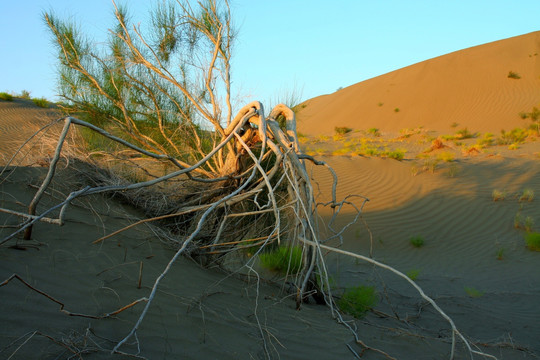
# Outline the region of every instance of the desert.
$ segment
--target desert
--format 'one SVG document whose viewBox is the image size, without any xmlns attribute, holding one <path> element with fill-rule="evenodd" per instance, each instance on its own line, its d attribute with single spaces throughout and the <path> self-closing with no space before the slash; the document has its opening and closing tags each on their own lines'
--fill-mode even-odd
<svg viewBox="0 0 540 360">
<path fill-rule="evenodd" d="M 324 245 L 372 258 L 408 275 L 448 316 L 476 352 L 472 354 L 458 338 L 454 358 L 534 359 L 540 357 L 540 278 L 536 273 L 540 265 L 540 253 L 525 241 L 527 234 L 540 232 L 540 152 L 538 112 L 540 87 L 540 31 L 443 55 L 303 102 L 295 107 L 300 152 L 331 165 L 338 177 L 336 198 L 349 200 L 337 215 L 335 207 L 318 206 L 318 219 L 324 235 L 331 238 L 335 229 L 345 229 Z M 73 203 L 63 226 L 36 222 L 32 240 L 22 240 L 20 235 L 3 241 L 21 225 L 21 217 L 0 211 L 0 288 L 1 300 L 0 354 L 4 358 L 82 358 L 291 359 L 342 358 L 383 359 L 435 359 L 450 358 L 453 331 L 448 321 L 425 300 L 409 282 L 382 268 L 356 258 L 324 250 L 333 295 L 340 299 L 349 287 L 368 286 L 376 290 L 376 303 L 357 319 L 344 311 L 342 319 L 336 319 L 328 307 L 309 302 L 296 309 L 295 294 L 287 289 L 287 279 L 255 262 L 258 268 L 229 273 L 219 266 L 204 266 L 188 257 L 179 257 L 161 283 L 147 315 L 136 334 L 113 356 L 110 351 L 136 323 L 153 283 L 176 252 L 152 225 L 143 224 L 101 241 L 97 240 L 145 218 L 144 212 L 107 193 L 80 198 Z M 40 108 L 30 100 L 15 97 L 12 101 L 0 100 L 0 208 L 24 213 L 47 173 L 63 123 L 55 121 L 65 116 L 58 107 Z M 40 205 L 37 213 L 55 205 L 80 185 L 82 175 L 72 168 L 66 155 Z M 332 175 L 323 166 L 307 165 L 318 205 L 331 201 Z"/>
</svg>

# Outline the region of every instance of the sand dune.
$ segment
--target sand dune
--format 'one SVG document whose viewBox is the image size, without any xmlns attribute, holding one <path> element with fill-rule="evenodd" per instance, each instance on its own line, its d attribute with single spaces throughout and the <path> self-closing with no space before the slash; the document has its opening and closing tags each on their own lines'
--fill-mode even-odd
<svg viewBox="0 0 540 360">
<path fill-rule="evenodd" d="M 334 133 L 334 126 L 345 126 L 358 129 L 378 128 L 383 131 L 396 133 L 402 129 L 423 126 L 428 129 L 449 133 L 452 123 L 458 123 L 460 127 L 467 127 L 472 131 L 489 131 L 498 133 L 502 128 L 508 130 L 526 123 L 517 115 L 523 111 L 527 112 L 539 104 L 540 82 L 540 31 L 466 49 L 421 62 L 348 87 L 328 95 L 323 95 L 306 101 L 298 114 L 300 131 L 307 134 Z M 520 74 L 520 79 L 507 78 L 510 71 Z"/>
<path fill-rule="evenodd" d="M 540 265 L 540 253 L 527 250 L 523 237 L 526 220 L 535 232 L 540 230 L 540 140 L 519 144 L 517 151 L 494 145 L 474 156 L 464 156 L 460 147 L 449 142 L 446 148 L 428 153 L 426 159 L 416 157 L 430 144 L 419 134 L 396 144 L 408 148 L 405 160 L 358 156 L 321 156 L 339 175 L 338 199 L 354 193 L 368 198 L 361 221 L 348 228 L 340 240 L 332 240 L 330 244 L 380 260 L 406 273 L 416 271 L 416 282 L 440 305 L 474 346 L 501 359 L 537 359 L 540 355 L 540 309 L 540 279 L 536 274 Z M 494 132 L 528 124 L 516 114 L 538 104 L 540 97 L 540 31 L 445 55 L 352 86 L 332 94 L 309 100 L 299 114 L 301 132 L 316 135 L 334 133 L 334 126 L 347 126 L 357 130 L 378 127 L 389 144 L 401 129 L 421 126 L 439 133 L 453 133 L 452 122 L 471 131 Z M 149 313 L 138 332 L 138 343 L 129 343 L 124 350 L 150 358 L 206 358 L 227 359 L 280 358 L 289 359 L 352 358 L 363 350 L 346 328 L 335 321 L 326 307 L 305 306 L 302 311 L 294 311 L 294 303 L 280 287 L 267 283 L 245 282 L 212 269 L 203 269 L 183 258 L 166 278 Z M 172 255 L 150 228 L 139 228 L 94 246 L 91 241 L 137 220 L 142 215 L 110 199 L 96 196 L 74 204 L 65 227 L 42 224 L 36 227 L 36 248 L 23 251 L 0 246 L 0 282 L 15 272 L 36 287 L 64 302 L 69 311 L 93 314 L 103 314 L 144 296 Z M 383 350 L 396 359 L 440 359 L 449 357 L 451 336 L 448 323 L 401 278 L 362 262 L 329 254 L 327 258 L 335 294 L 340 295 L 344 288 L 361 285 L 375 285 L 380 299 L 373 312 L 358 321 L 345 316 L 365 344 Z M 87 350 L 83 358 L 109 358 L 107 351 L 132 328 L 142 307 L 131 308 L 113 319 L 95 320 L 67 316 L 59 311 L 57 305 L 17 282 L 0 287 L 2 302 L 0 340 L 0 356 L 6 357 L 15 352 L 14 358 L 65 358 L 74 355 L 57 341 L 63 339 Z M 13 103 L 0 102 L 0 154 L 8 157 L 25 137 L 56 117 L 56 113 L 34 107 L 31 103 L 17 100 Z M 32 167 L 14 167 L 0 177 L 0 206 L 23 211 L 36 190 L 28 184 L 38 184 L 46 170 Z M 322 167 L 311 167 L 319 201 L 329 200 L 332 177 Z M 61 172 L 38 212 L 69 191 L 70 172 Z M 20 220 L 0 212 L 0 239 Z M 454 158 L 429 169 L 422 162 L 435 159 L 441 151 L 451 152 Z M 355 212 L 346 207 L 333 225 L 338 228 L 352 220 Z M 329 224 L 333 210 L 320 208 L 321 224 Z M 364 351 L 362 359 L 386 359 L 374 350 Z M 422 247 L 414 248 L 408 239 L 419 235 L 426 241 Z M 518 201 L 525 188 L 535 192 L 532 201 Z M 505 200 L 493 201 L 493 190 L 504 192 Z M 140 264 L 144 264 L 142 288 L 137 288 Z M 456 358 L 469 358 L 460 344 Z M 520 74 L 520 79 L 507 78 L 509 70 Z M 354 198 L 355 204 L 361 205 L 363 198 Z"/>
</svg>

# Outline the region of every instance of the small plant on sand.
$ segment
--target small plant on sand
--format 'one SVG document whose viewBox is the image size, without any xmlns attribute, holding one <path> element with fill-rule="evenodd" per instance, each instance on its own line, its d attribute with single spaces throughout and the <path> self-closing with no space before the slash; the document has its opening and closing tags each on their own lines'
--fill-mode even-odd
<svg viewBox="0 0 540 360">
<path fill-rule="evenodd" d="M 531 216 L 527 216 L 524 221 L 523 226 L 525 230 L 525 231 L 530 232 L 532 231 L 532 227 L 534 226 L 534 220 Z"/>
<path fill-rule="evenodd" d="M 483 296 L 484 294 L 482 291 L 478 290 L 473 287 L 464 287 L 465 292 L 471 297 L 474 298 L 478 298 Z"/>
<path fill-rule="evenodd" d="M 13 101 L 13 96 L 11 94 L 4 92 L 0 92 L 0 100 L 11 101 Z"/>
<path fill-rule="evenodd" d="M 527 188 L 528 189 L 524 189 L 519 199 L 520 202 L 529 202 L 533 201 L 534 197 L 534 190 Z"/>
<path fill-rule="evenodd" d="M 520 113 L 520 116 L 524 119 L 529 118 L 532 122 L 531 126 L 529 127 L 533 130 L 536 131 L 537 135 L 540 135 L 540 111 L 537 107 L 533 107 L 533 109 L 528 113 Z"/>
<path fill-rule="evenodd" d="M 423 246 L 425 241 L 424 242 L 424 238 L 420 236 L 414 236 L 409 239 L 410 244 L 417 248 L 419 248 Z"/>
<path fill-rule="evenodd" d="M 536 232 L 530 232 L 525 235 L 525 240 L 527 248 L 532 251 L 540 251 L 540 233 Z"/>
<path fill-rule="evenodd" d="M 494 189 L 492 192 L 492 197 L 493 201 L 501 201 L 505 199 L 507 194 L 506 193 L 505 191 L 501 191 L 501 190 Z"/>
<path fill-rule="evenodd" d="M 296 274 L 302 269 L 302 248 L 297 246 L 293 247 L 285 246 L 281 246 L 271 251 L 263 253 L 259 255 L 260 263 L 267 269 L 281 273 L 289 273 Z"/>
<path fill-rule="evenodd" d="M 340 135 L 342 136 L 346 134 L 351 132 L 352 130 L 352 128 L 346 127 L 340 127 L 336 126 L 334 129 L 336 135 Z"/>
<path fill-rule="evenodd" d="M 515 143 L 511 144 L 508 147 L 509 150 L 515 150 L 519 149 L 519 144 Z"/>
<path fill-rule="evenodd" d="M 406 275 L 412 280 L 415 281 L 419 275 L 421 271 L 417 269 L 412 269 L 408 271 L 407 271 Z"/>
<path fill-rule="evenodd" d="M 497 249 L 496 256 L 497 260 L 503 260 L 505 249 L 501 247 Z"/>
<path fill-rule="evenodd" d="M 460 139 L 465 139 L 474 138 L 478 136 L 478 133 L 471 133 L 467 128 L 463 128 L 463 129 L 458 130 L 455 135 L 455 138 Z"/>
<path fill-rule="evenodd" d="M 378 128 L 369 128 L 367 131 L 367 133 L 376 137 L 380 137 L 381 135 L 381 134 Z"/>
<path fill-rule="evenodd" d="M 44 98 L 33 98 L 32 100 L 36 106 L 44 108 L 48 108 L 49 106 L 49 102 Z"/>
<path fill-rule="evenodd" d="M 508 78 L 515 79 L 519 79 L 522 77 L 519 74 L 513 71 L 509 71 L 509 72 L 507 76 Z"/>
<path fill-rule="evenodd" d="M 516 128 L 510 131 L 501 130 L 501 134 L 499 138 L 498 137 L 497 142 L 499 145 L 503 145 L 518 144 L 524 142 L 526 138 L 527 138 L 529 134 L 528 133 L 525 129 L 520 128 Z"/>
<path fill-rule="evenodd" d="M 460 174 L 461 170 L 461 168 L 457 165 L 454 163 L 452 163 L 448 168 L 447 175 L 448 177 L 453 178 Z"/>
<path fill-rule="evenodd" d="M 453 162 L 454 160 L 454 154 L 450 152 L 446 151 L 439 154 L 438 154 L 437 158 L 442 161 L 447 162 Z"/>
<path fill-rule="evenodd" d="M 430 171 L 433 175 L 435 171 L 436 170 L 439 163 L 439 159 L 434 159 L 428 158 L 424 160 L 423 169 L 425 171 Z"/>
<path fill-rule="evenodd" d="M 457 128 L 459 125 L 459 123 L 455 122 L 454 122 L 449 126 L 452 128 Z"/>
<path fill-rule="evenodd" d="M 26 90 L 22 90 L 20 95 L 18 96 L 21 98 L 26 99 L 30 99 L 30 92 Z"/>
<path fill-rule="evenodd" d="M 404 149 L 395 149 L 395 150 L 387 152 L 386 155 L 390 158 L 400 161 L 403 160 L 406 150 Z"/>
<path fill-rule="evenodd" d="M 351 315 L 357 318 L 363 317 L 366 312 L 376 306 L 378 299 L 376 289 L 372 286 L 360 286 L 347 289 L 339 300 L 338 305 L 341 310 L 342 311 Z"/>
<path fill-rule="evenodd" d="M 514 219 L 514 228 L 518 229 L 522 227 L 523 225 L 523 221 L 524 221 L 523 217 L 519 211 L 515 216 Z"/>
<path fill-rule="evenodd" d="M 492 146 L 494 143 L 494 134 L 490 133 L 485 133 L 482 138 L 478 139 L 477 144 L 483 146 Z"/>
</svg>

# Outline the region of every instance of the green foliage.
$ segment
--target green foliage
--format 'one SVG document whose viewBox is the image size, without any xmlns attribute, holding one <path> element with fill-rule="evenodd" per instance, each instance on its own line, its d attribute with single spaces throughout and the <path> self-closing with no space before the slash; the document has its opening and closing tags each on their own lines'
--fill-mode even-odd
<svg viewBox="0 0 540 360">
<path fill-rule="evenodd" d="M 494 144 L 494 134 L 490 133 L 485 133 L 481 139 L 478 139 L 477 144 L 483 146 L 490 146 Z"/>
<path fill-rule="evenodd" d="M 498 260 L 503 260 L 504 256 L 505 249 L 503 248 L 498 248 L 496 254 L 497 261 Z"/>
<path fill-rule="evenodd" d="M 50 105 L 48 101 L 44 98 L 33 98 L 32 100 L 35 105 L 39 107 L 45 108 L 49 108 Z"/>
<path fill-rule="evenodd" d="M 352 130 L 352 128 L 346 127 L 337 127 L 337 125 L 334 129 L 336 135 L 340 135 L 342 136 L 346 134 L 351 132 Z"/>
<path fill-rule="evenodd" d="M 507 76 L 508 78 L 515 79 L 519 79 L 522 77 L 519 74 L 513 71 L 509 71 L 509 72 Z"/>
<path fill-rule="evenodd" d="M 525 233 L 525 238 L 526 246 L 532 251 L 540 251 L 540 233 L 536 232 L 530 232 L 526 234 Z"/>
<path fill-rule="evenodd" d="M 302 269 L 302 248 L 297 246 L 292 247 L 286 246 L 281 246 L 268 252 L 261 253 L 259 256 L 262 266 L 270 270 L 282 273 L 289 273 L 296 274 Z"/>
<path fill-rule="evenodd" d="M 13 96 L 11 94 L 4 92 L 0 92 L 0 100 L 11 101 L 13 101 Z"/>
<path fill-rule="evenodd" d="M 440 160 L 446 162 L 453 162 L 454 160 L 454 154 L 450 152 L 441 152 L 443 153 L 439 153 L 437 157 Z"/>
<path fill-rule="evenodd" d="M 386 153 L 386 157 L 387 155 L 388 157 L 399 161 L 403 160 L 406 150 L 404 149 L 396 149 Z"/>
<path fill-rule="evenodd" d="M 397 113 L 401 111 L 400 110 L 399 108 L 395 108 L 394 111 L 395 112 Z"/>
<path fill-rule="evenodd" d="M 471 297 L 474 298 L 478 298 L 483 296 L 484 294 L 482 291 L 478 290 L 473 287 L 464 287 L 465 292 Z"/>
<path fill-rule="evenodd" d="M 501 191 L 501 190 L 494 189 L 492 192 L 492 197 L 493 201 L 500 201 L 505 199 L 506 195 L 507 195 L 505 191 Z"/>
<path fill-rule="evenodd" d="M 520 203 L 521 202 L 525 201 L 529 202 L 533 201 L 534 197 L 534 190 L 529 188 L 525 188 L 519 198 Z"/>
<path fill-rule="evenodd" d="M 421 271 L 417 269 L 410 269 L 406 274 L 411 280 L 415 281 L 419 275 Z"/>
<path fill-rule="evenodd" d="M 381 134 L 378 128 L 371 128 L 367 130 L 367 133 L 376 137 L 380 137 L 381 135 Z"/>
<path fill-rule="evenodd" d="M 63 20 L 52 13 L 44 13 L 44 19 L 53 36 L 59 62 L 59 93 L 71 113 L 77 113 L 82 119 L 119 134 L 147 150 L 170 155 L 188 164 L 194 159 L 199 160 L 206 155 L 208 146 L 218 144 L 225 135 L 222 125 L 232 122 L 230 62 L 234 30 L 230 26 L 230 15 L 227 5 L 218 1 L 202 1 L 192 7 L 172 2 L 160 2 L 150 14 L 148 23 L 142 24 L 132 20 L 124 6 L 119 6 L 114 12 L 114 19 L 107 41 L 102 43 L 93 43 L 79 30 L 80 26 L 69 20 Z M 232 146 L 211 160 L 213 164 L 205 165 L 197 170 L 209 175 L 213 172 L 219 173 L 229 151 L 236 151 Z"/>
<path fill-rule="evenodd" d="M 360 318 L 364 316 L 366 312 L 376 306 L 378 299 L 377 293 L 375 288 L 371 286 L 360 286 L 347 289 L 339 300 L 338 305 L 341 310 L 342 311 L 351 315 L 356 318 Z"/>
<path fill-rule="evenodd" d="M 459 139 L 463 139 L 474 138 L 478 136 L 478 133 L 472 133 L 466 128 L 464 128 L 457 131 L 455 137 Z"/>
<path fill-rule="evenodd" d="M 414 236 L 409 239 L 410 244 L 417 248 L 419 248 L 423 246 L 425 241 L 424 242 L 424 238 L 420 236 Z"/>
<path fill-rule="evenodd" d="M 524 142 L 527 137 L 528 137 L 528 132 L 524 129 L 520 128 L 516 128 L 508 132 L 504 130 L 501 130 L 501 134 L 499 138 L 498 137 L 497 142 L 499 145 L 503 145 L 518 144 Z"/>
</svg>

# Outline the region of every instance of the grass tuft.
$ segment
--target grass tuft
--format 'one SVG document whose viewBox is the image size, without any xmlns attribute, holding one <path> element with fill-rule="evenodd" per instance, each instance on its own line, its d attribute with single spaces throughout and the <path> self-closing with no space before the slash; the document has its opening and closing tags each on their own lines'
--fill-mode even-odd
<svg viewBox="0 0 540 360">
<path fill-rule="evenodd" d="M 421 271 L 417 269 L 410 269 L 406 274 L 411 280 L 415 281 L 419 275 Z"/>
<path fill-rule="evenodd" d="M 493 201 L 500 201 L 504 200 L 506 196 L 506 192 L 495 189 L 492 192 L 492 197 Z"/>
<path fill-rule="evenodd" d="M 509 71 L 509 72 L 507 76 L 508 78 L 515 79 L 519 79 L 522 77 L 519 74 L 513 71 Z"/>
<path fill-rule="evenodd" d="M 342 136 L 346 134 L 351 132 L 352 130 L 352 128 L 346 127 L 340 127 L 336 126 L 334 129 L 336 135 L 340 135 Z"/>
<path fill-rule="evenodd" d="M 375 288 L 371 286 L 357 286 L 359 287 L 350 288 L 345 291 L 338 303 L 339 308 L 344 312 L 350 314 L 356 318 L 360 318 L 364 316 L 366 312 L 376 306 L 378 300 Z"/>
<path fill-rule="evenodd" d="M 472 287 L 464 287 L 465 292 L 471 297 L 474 298 L 478 298 L 483 296 L 484 294 L 483 292 Z"/>
<path fill-rule="evenodd" d="M 260 254 L 259 257 L 262 265 L 267 269 L 281 273 L 291 273 L 296 274 L 302 269 L 302 248 L 297 246 L 292 247 L 286 246 L 281 246 L 272 251 Z"/>
<path fill-rule="evenodd" d="M 44 108 L 49 108 L 49 102 L 44 98 L 33 98 L 32 100 L 36 106 Z"/>
<path fill-rule="evenodd" d="M 424 238 L 420 236 L 414 236 L 409 239 L 410 244 L 417 248 L 419 248 L 423 246 L 425 241 L 424 242 Z"/>
<path fill-rule="evenodd" d="M 520 197 L 519 196 L 519 201 L 522 202 L 526 201 L 529 202 L 533 201 L 534 197 L 534 190 L 527 188 L 528 189 L 524 189 Z"/>
<path fill-rule="evenodd" d="M 532 251 L 540 251 L 540 233 L 536 232 L 530 232 L 526 234 L 525 235 L 525 240 L 527 248 Z"/>
</svg>

